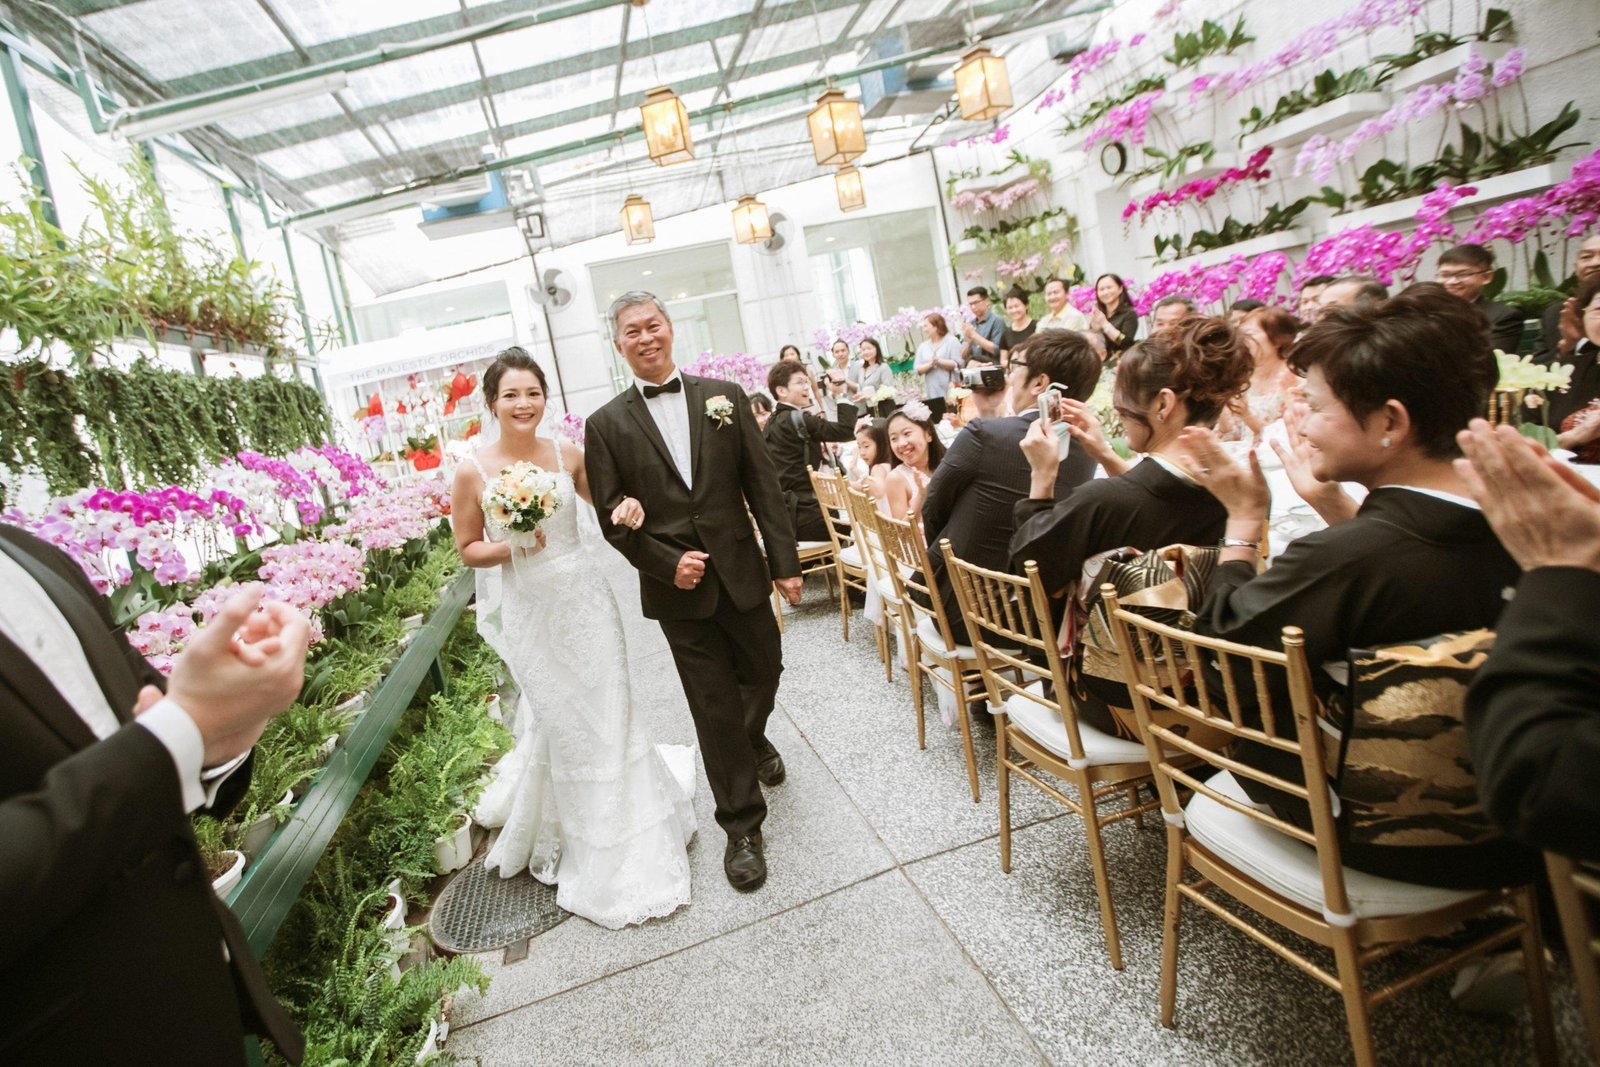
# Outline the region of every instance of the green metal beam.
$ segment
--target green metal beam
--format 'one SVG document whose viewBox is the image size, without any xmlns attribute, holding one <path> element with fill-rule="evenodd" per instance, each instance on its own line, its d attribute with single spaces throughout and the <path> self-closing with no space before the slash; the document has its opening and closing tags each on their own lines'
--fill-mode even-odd
<svg viewBox="0 0 1600 1067">
<path fill-rule="evenodd" d="M 248 259 L 245 248 L 240 217 L 235 202 L 235 195 L 233 187 L 228 182 L 221 182 L 220 187 L 226 212 L 228 216 L 231 230 L 237 253 L 241 259 Z"/>
<path fill-rule="evenodd" d="M 331 301 L 335 312 L 335 321 L 340 338 L 341 344 L 349 344 L 345 320 L 334 274 L 330 261 L 330 252 L 327 246 L 319 242 L 318 246 L 320 250 L 323 267 Z"/>
<path fill-rule="evenodd" d="M 499 95 L 539 86 L 567 76 L 617 66 L 618 46 L 613 44 L 578 55 L 494 75 L 488 79 L 489 92 Z M 452 105 L 474 101 L 484 91 L 481 81 L 475 79 L 454 85 L 434 88 L 354 112 L 356 121 L 398 120 L 435 111 Z M 658 55 L 753 29 L 749 15 L 740 15 L 653 36 L 651 46 Z M 350 125 L 341 118 L 327 118 L 277 130 L 267 135 L 239 138 L 240 148 L 250 152 L 268 152 L 287 143 L 297 143 L 347 133 Z M 767 10 L 773 23 L 799 18 L 810 18 L 811 6 L 808 0 L 795 0 Z M 817 0 L 818 13 L 857 6 L 861 0 Z M 805 54 L 815 61 L 815 44 L 808 44 Z M 1007 7 L 1024 6 L 1012 1 Z"/>
<path fill-rule="evenodd" d="M 25 78 L 22 53 L 11 47 L 10 42 L 0 41 L 0 70 L 3 74 L 7 95 L 24 156 L 27 158 L 30 182 L 43 198 L 42 210 L 46 219 L 52 226 L 60 226 L 59 220 L 34 121 Z"/>
<path fill-rule="evenodd" d="M 369 775 L 448 638 L 475 588 L 470 570 L 454 578 L 432 614 L 378 688 L 364 714 L 337 749 L 289 820 L 274 833 L 227 900 L 242 924 L 252 950 L 259 956 L 265 953 Z"/>
<path fill-rule="evenodd" d="M 456 29 L 429 37 L 380 47 L 355 55 L 311 64 L 278 74 L 255 78 L 250 81 L 208 89 L 148 105 L 124 109 L 112 117 L 113 123 L 178 115 L 195 108 L 245 97 L 266 90 L 293 85 L 330 74 L 354 72 L 501 34 L 548 24 L 555 21 L 631 2 L 627 0 L 574 0 L 564 5 L 511 15 L 483 24 Z"/>
<path fill-rule="evenodd" d="M 313 359 L 315 355 L 315 343 L 313 330 L 300 281 L 292 246 L 292 232 L 284 228 L 281 233 L 297 309 L 304 335 L 306 356 Z"/>
<path fill-rule="evenodd" d="M 280 221 L 280 226 L 301 223 L 351 208 L 379 204 L 387 200 L 400 198 L 439 184 L 475 177 L 496 171 L 535 164 L 544 165 L 600 147 L 642 140 L 642 127 L 635 125 L 624 129 L 596 134 L 552 147 L 475 165 L 410 183 L 404 186 L 291 215 Z M 848 81 L 866 74 L 945 54 L 961 46 L 959 42 L 920 49 L 864 65 L 830 78 L 814 78 L 738 100 L 699 109 L 688 114 L 691 123 L 730 111 L 746 110 L 792 100 L 804 100 L 827 83 Z M 1008 34 L 1059 21 L 1059 14 L 1007 28 Z"/>
<path fill-rule="evenodd" d="M 353 307 L 350 297 L 342 260 L 339 254 L 336 250 L 333 254 L 333 260 L 342 304 L 349 326 L 349 338 L 351 344 L 360 344 L 359 330 L 353 312 Z"/>
</svg>

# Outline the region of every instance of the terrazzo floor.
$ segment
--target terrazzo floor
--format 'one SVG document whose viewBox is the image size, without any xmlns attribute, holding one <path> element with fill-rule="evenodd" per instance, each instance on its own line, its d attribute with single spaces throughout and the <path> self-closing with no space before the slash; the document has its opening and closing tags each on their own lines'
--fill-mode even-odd
<svg viewBox="0 0 1600 1067">
<path fill-rule="evenodd" d="M 464 994 L 456 1003 L 445 1052 L 479 1067 L 600 1064 L 1340 1064 L 1353 1062 L 1338 997 L 1210 916 L 1185 909 L 1176 1030 L 1158 1023 L 1161 891 L 1166 848 L 1159 820 L 1119 824 L 1105 834 L 1126 967 L 1114 972 L 1106 957 L 1081 823 L 1026 786 L 1013 789 L 1014 873 L 999 870 L 993 729 L 976 732 L 983 802 L 970 800 L 959 734 L 944 730 L 930 696 L 928 748 L 918 751 L 908 682 L 886 683 L 870 631 L 855 612 L 850 642 L 841 641 L 837 605 L 816 581 L 786 619 L 784 679 L 769 736 L 787 761 L 788 781 L 768 791 L 768 883 L 753 895 L 734 893 L 721 874 L 722 842 L 703 777 L 696 799 L 702 835 L 691 848 L 694 902 L 670 917 L 616 932 L 573 918 L 534 940 L 527 958 L 507 966 L 498 952 L 478 957 L 493 979 L 487 995 Z M 1383 1064 L 1503 1065 L 1534 1062 L 1528 1016 L 1474 1017 L 1454 1008 L 1444 978 L 1397 998 L 1373 1016 Z M 692 743 L 692 723 L 660 630 L 642 619 L 629 625 L 636 693 L 661 743 Z M 1563 1063 L 1588 1063 L 1570 977 L 1559 964 L 1552 976 Z"/>
</svg>

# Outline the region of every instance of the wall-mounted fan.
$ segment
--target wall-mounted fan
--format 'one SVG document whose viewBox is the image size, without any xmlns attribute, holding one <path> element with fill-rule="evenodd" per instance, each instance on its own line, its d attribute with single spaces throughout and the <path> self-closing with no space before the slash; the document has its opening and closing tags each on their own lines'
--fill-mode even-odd
<svg viewBox="0 0 1600 1067">
<path fill-rule="evenodd" d="M 563 309 L 573 300 L 573 290 L 571 280 L 568 273 L 558 268 L 544 270 L 540 283 L 528 286 L 528 297 L 541 306 L 553 311 Z"/>
<path fill-rule="evenodd" d="M 788 217 L 779 211 L 771 211 L 769 215 L 769 222 L 772 232 L 772 236 L 756 246 L 758 251 L 766 255 L 775 256 L 784 248 L 787 243 L 791 227 Z"/>
</svg>

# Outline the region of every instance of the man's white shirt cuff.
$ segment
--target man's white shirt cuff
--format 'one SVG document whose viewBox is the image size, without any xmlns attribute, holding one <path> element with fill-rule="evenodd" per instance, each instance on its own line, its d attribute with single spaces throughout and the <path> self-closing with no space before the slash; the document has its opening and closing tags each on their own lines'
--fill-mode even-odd
<svg viewBox="0 0 1600 1067">
<path fill-rule="evenodd" d="M 208 769 L 203 768 L 204 742 L 199 730 L 190 716 L 176 701 L 169 697 L 164 698 L 136 718 L 136 724 L 149 730 L 168 751 L 176 767 L 185 813 L 213 804 L 222 782 L 250 756 L 248 751 L 222 765 Z"/>
</svg>

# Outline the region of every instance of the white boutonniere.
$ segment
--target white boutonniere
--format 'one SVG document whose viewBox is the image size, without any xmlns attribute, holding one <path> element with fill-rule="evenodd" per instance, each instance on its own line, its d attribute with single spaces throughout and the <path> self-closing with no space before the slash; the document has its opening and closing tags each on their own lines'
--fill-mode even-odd
<svg viewBox="0 0 1600 1067">
<path fill-rule="evenodd" d="M 707 400 L 705 407 L 705 415 L 717 424 L 720 428 L 729 426 L 732 422 L 734 411 L 734 406 L 728 398 L 721 396 L 716 396 Z"/>
</svg>

